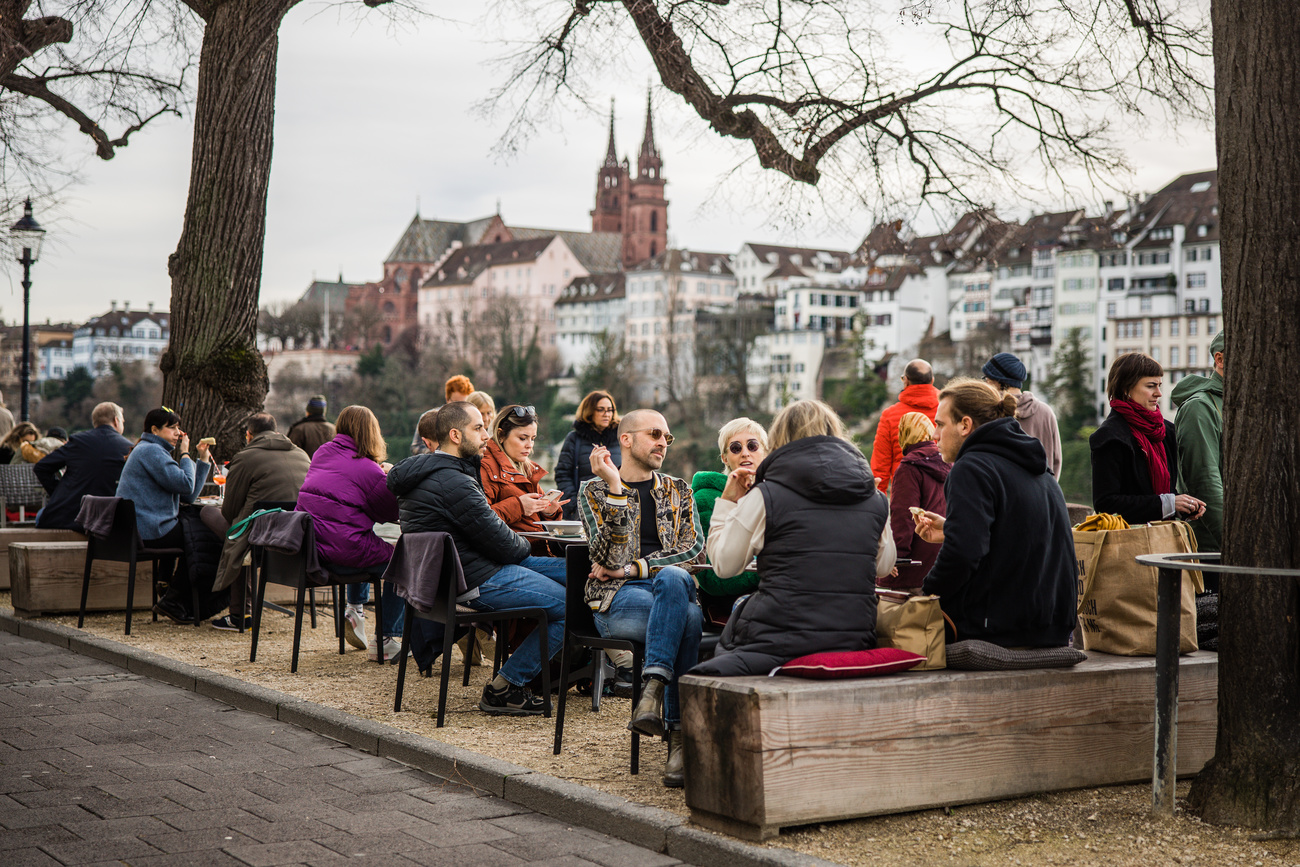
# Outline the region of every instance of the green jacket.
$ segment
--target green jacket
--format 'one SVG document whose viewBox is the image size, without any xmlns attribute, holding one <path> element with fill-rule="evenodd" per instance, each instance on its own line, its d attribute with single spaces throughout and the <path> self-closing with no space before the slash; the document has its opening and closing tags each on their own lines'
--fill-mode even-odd
<svg viewBox="0 0 1300 867">
<path fill-rule="evenodd" d="M 725 473 L 701 471 L 693 476 L 691 486 L 703 533 L 707 540 L 713 508 L 724 489 L 727 477 Z M 695 576 L 700 589 L 711 596 L 734 596 L 752 593 L 759 585 L 759 576 L 757 572 L 745 571 L 732 578 L 722 580 L 710 569 L 697 572 Z"/>
<path fill-rule="evenodd" d="M 1222 451 L 1224 382 L 1217 372 L 1208 377 L 1192 375 L 1182 378 L 1175 386 L 1170 396 L 1176 408 L 1175 427 L 1178 455 L 1178 492 L 1193 496 L 1205 502 L 1206 510 L 1204 516 L 1192 524 L 1200 551 L 1221 551 L 1223 512 L 1223 462 Z"/>
</svg>

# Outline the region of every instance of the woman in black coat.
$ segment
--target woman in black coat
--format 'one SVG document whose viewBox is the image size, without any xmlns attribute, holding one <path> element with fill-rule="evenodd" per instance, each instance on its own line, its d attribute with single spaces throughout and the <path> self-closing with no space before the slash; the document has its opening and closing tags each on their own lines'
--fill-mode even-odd
<svg viewBox="0 0 1300 867">
<path fill-rule="evenodd" d="M 609 449 L 612 461 L 617 466 L 621 466 L 621 451 L 617 430 L 620 419 L 612 396 L 605 391 L 592 391 L 584 397 L 578 408 L 572 430 L 564 439 L 554 472 L 557 487 L 564 493 L 563 499 L 570 501 L 564 507 L 563 517 L 567 520 L 575 519 L 578 500 L 578 491 L 581 483 L 595 477 L 590 468 L 590 455 L 594 446 L 601 445 Z"/>
<path fill-rule="evenodd" d="M 1198 518 L 1204 511 L 1204 502 L 1185 494 L 1176 494 L 1178 461 L 1174 425 L 1164 419 L 1159 408 L 1163 371 L 1159 363 L 1143 353 L 1127 353 L 1116 358 L 1108 375 L 1107 389 L 1112 412 L 1089 439 L 1092 464 L 1093 505 L 1097 512 L 1121 515 L 1131 525 L 1176 518 L 1187 520 Z"/>
</svg>

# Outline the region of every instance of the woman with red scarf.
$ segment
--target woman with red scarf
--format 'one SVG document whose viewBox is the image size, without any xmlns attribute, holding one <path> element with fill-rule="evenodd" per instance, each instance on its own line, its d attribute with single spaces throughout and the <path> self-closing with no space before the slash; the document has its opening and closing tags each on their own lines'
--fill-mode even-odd
<svg viewBox="0 0 1300 867">
<path fill-rule="evenodd" d="M 1186 494 L 1176 494 L 1178 461 L 1173 424 L 1165 420 L 1159 406 L 1163 374 L 1162 365 L 1143 353 L 1127 353 L 1116 358 L 1109 372 L 1107 384 L 1111 413 L 1089 439 L 1092 464 L 1093 505 L 1097 512 L 1121 515 L 1131 525 L 1176 518 L 1190 520 L 1203 515 L 1205 503 Z"/>
</svg>

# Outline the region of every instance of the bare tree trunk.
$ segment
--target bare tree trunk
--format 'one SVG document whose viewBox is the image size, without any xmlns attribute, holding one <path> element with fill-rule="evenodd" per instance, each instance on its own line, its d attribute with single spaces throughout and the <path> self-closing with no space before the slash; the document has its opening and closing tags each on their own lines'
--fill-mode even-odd
<svg viewBox="0 0 1300 867">
<path fill-rule="evenodd" d="M 1300 69 L 1300 19 L 1292 6 L 1266 0 L 1214 0 L 1213 9 L 1218 159 L 1220 168 L 1221 240 L 1226 332 L 1225 441 L 1225 564 L 1300 568 L 1300 393 L 1292 386 L 1300 356 L 1293 329 L 1300 318 L 1300 291 L 1294 267 L 1300 256 L 1300 235 L 1294 230 L 1300 184 L 1300 129 L 1280 119 L 1291 115 L 1299 97 L 1296 69 Z M 1300 588 L 1294 579 L 1223 576 L 1220 609 L 1219 723 L 1215 757 L 1195 781 L 1189 800 L 1207 821 L 1277 829 L 1300 829 Z"/>
<path fill-rule="evenodd" d="M 269 386 L 266 368 L 255 342 L 265 228 L 266 199 L 271 164 L 278 26 L 293 0 L 228 0 L 198 8 L 205 21 L 194 129 L 191 175 L 182 236 L 168 263 L 172 281 L 170 345 L 159 365 L 164 375 L 163 402 L 181 414 L 188 432 L 218 437 L 218 458 L 227 458 L 242 444 L 241 423 L 251 413 L 261 409 Z"/>
</svg>

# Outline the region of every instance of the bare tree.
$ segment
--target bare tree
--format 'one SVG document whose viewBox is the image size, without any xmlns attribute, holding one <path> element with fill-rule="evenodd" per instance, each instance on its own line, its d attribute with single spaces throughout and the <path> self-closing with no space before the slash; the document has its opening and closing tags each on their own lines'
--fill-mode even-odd
<svg viewBox="0 0 1300 867">
<path fill-rule="evenodd" d="M 1123 154 L 1112 141 L 1110 117 L 1121 111 L 1134 116 L 1159 105 L 1185 116 L 1209 117 L 1209 37 L 1198 5 L 1166 0 L 958 0 L 942 3 L 901 1 L 897 6 L 852 0 L 756 0 L 742 4 L 722 0 L 505 0 L 512 12 L 530 14 L 540 37 L 508 56 L 515 74 L 487 103 L 513 112 L 503 143 L 512 148 L 553 111 L 557 97 L 589 101 L 609 64 L 623 63 L 622 43 L 638 42 L 650 57 L 664 86 L 678 95 L 719 135 L 749 142 L 760 165 L 804 184 L 816 185 L 826 175 L 883 206 L 921 196 L 973 203 L 990 180 L 1023 188 L 1027 157 L 1035 158 L 1045 178 L 1058 180 L 1068 166 L 1105 177 L 1124 166 Z"/>
<path fill-rule="evenodd" d="M 742 306 L 725 309 L 707 308 L 697 312 L 695 320 L 695 351 L 697 376 L 702 382 L 701 389 L 708 392 L 706 404 L 714 416 L 752 415 L 760 410 L 760 397 L 750 383 L 750 360 L 756 337 L 770 331 L 773 319 L 773 303 L 748 304 L 742 301 Z"/>
</svg>

